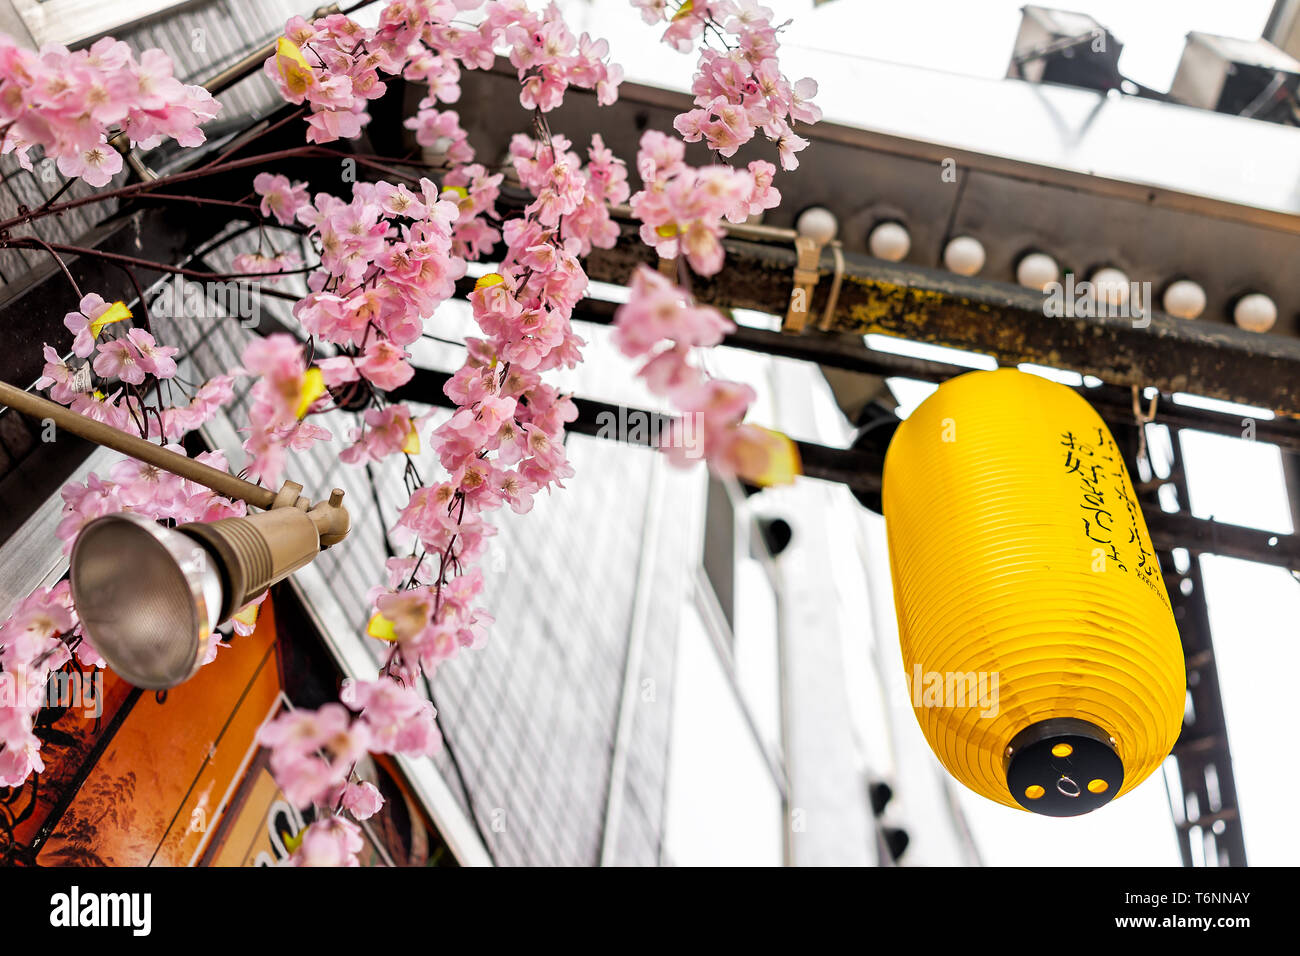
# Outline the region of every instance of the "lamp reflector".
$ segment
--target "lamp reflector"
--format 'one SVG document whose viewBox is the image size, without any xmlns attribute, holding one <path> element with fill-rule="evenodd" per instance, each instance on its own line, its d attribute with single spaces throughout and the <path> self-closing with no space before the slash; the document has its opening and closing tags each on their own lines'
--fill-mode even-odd
<svg viewBox="0 0 1300 956">
<path fill-rule="evenodd" d="M 72 596 L 86 637 L 113 670 L 131 684 L 146 689 L 165 689 L 181 683 L 196 672 L 208 650 L 208 641 L 217 623 L 224 593 L 220 574 L 207 550 L 195 539 L 140 515 L 124 512 L 93 519 L 81 530 L 73 549 L 70 566 Z"/>
</svg>

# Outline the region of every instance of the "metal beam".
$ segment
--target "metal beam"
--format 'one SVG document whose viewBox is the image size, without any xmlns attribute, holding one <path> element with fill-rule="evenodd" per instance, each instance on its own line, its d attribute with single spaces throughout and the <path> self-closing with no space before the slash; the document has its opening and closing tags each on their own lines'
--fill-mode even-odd
<svg viewBox="0 0 1300 956">
<path fill-rule="evenodd" d="M 1253 333 L 1229 325 L 1179 320 L 1155 311 L 1144 328 L 1123 317 L 1055 317 L 1046 315 L 1044 295 L 1022 287 L 905 264 L 893 264 L 846 252 L 842 286 L 829 327 L 791 338 L 814 338 L 831 333 L 879 333 L 991 355 L 1004 364 L 1034 363 L 1091 375 L 1113 385 L 1154 387 L 1164 392 L 1186 392 L 1300 417 L 1300 339 Z M 784 315 L 789 300 L 796 258 L 793 248 L 727 238 L 727 264 L 717 276 L 692 279 L 692 293 L 704 303 Z M 637 264 L 654 265 L 655 252 L 628 237 L 611 250 L 596 250 L 586 262 L 591 279 L 624 285 Z M 835 268 L 829 252 L 821 262 L 821 280 L 813 296 L 810 313 L 816 317 L 824 309 Z"/>
<path fill-rule="evenodd" d="M 1179 793 L 1170 795 L 1179 802 L 1173 809 L 1184 865 L 1192 866 L 1200 853 L 1208 857 L 1205 863 L 1244 866 L 1247 861 L 1231 754 L 1213 644 L 1200 557 L 1202 553 L 1227 554 L 1223 541 L 1200 543 L 1181 535 L 1176 546 L 1188 549 L 1185 572 L 1180 570 L 1170 544 L 1157 542 L 1153 538 L 1184 651 L 1190 707 L 1186 711 L 1181 732 L 1172 752 L 1178 767 Z M 1172 432 L 1169 482 L 1173 487 L 1177 512 L 1163 512 L 1157 487 L 1138 488 L 1138 498 L 1149 520 L 1153 517 L 1187 519 L 1190 507 L 1179 429 Z M 1136 426 L 1117 429 L 1116 435 L 1130 468 L 1135 468 L 1139 440 Z M 1215 525 L 1211 530 L 1220 533 L 1228 529 Z"/>
<path fill-rule="evenodd" d="M 937 383 L 972 370 L 968 367 L 876 350 L 868 347 L 860 334 L 810 332 L 797 335 L 740 325 L 723 339 L 722 345 L 880 377 L 897 377 Z M 1159 406 L 1155 423 L 1182 427 L 1243 438 L 1245 418 L 1253 423 L 1254 440 L 1272 443 L 1284 449 L 1300 452 L 1300 422 L 1290 418 L 1256 419 L 1242 411 L 1219 411 L 1175 403 L 1166 392 Z M 1132 393 L 1127 386 L 1104 386 L 1076 388 L 1108 422 L 1131 421 Z M 611 324 L 619 304 L 591 298 L 580 301 L 573 313 L 574 320 L 601 325 Z"/>
<path fill-rule="evenodd" d="M 1144 512 L 1154 546 L 1161 549 L 1186 548 L 1195 553 L 1211 553 L 1290 568 L 1300 568 L 1300 535 L 1284 535 L 1161 511 L 1158 506 L 1149 502 Z M 844 484 L 852 490 L 868 494 L 879 493 L 884 460 L 883 451 L 864 448 L 852 449 L 836 448 L 806 441 L 796 441 L 805 476 Z M 570 432 L 620 440 L 635 444 L 649 444 L 648 436 L 661 434 L 672 417 L 662 413 L 580 397 L 572 397 L 579 416 L 566 427 Z M 416 367 L 414 376 L 405 384 L 389 393 L 390 400 L 450 408 L 454 405 L 442 390 L 451 375 L 442 371 Z M 636 432 L 645 439 L 632 438 L 615 428 L 611 435 L 610 422 L 645 421 L 648 427 Z"/>
</svg>

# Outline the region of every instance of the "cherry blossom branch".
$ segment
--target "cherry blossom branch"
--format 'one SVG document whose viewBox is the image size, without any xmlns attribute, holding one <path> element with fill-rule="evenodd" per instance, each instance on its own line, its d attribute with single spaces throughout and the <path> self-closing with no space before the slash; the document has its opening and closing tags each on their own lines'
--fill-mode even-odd
<svg viewBox="0 0 1300 956">
<path fill-rule="evenodd" d="M 258 167 L 282 160 L 320 155 L 319 147 L 309 145 L 278 150 L 241 159 L 225 161 L 220 167 L 177 172 L 146 182 L 136 183 L 49 206 L 39 217 L 35 210 L 0 221 L 0 232 L 45 216 L 56 215 L 84 206 L 113 199 L 124 199 L 147 194 L 155 190 L 237 169 Z"/>
<path fill-rule="evenodd" d="M 50 243 L 33 236 L 22 236 L 0 243 L 0 247 L 6 246 L 20 248 L 33 243 L 49 250 L 68 253 L 170 274 L 176 274 L 202 281 L 219 281 L 249 278 L 273 278 L 283 276 L 308 273 L 315 267 L 311 267 L 273 272 L 234 272 L 218 273 L 187 268 L 93 248 L 59 243 Z"/>
<path fill-rule="evenodd" d="M 58 253 L 55 246 L 37 236 L 28 236 L 23 238 L 21 245 L 36 245 L 47 252 L 54 260 L 72 287 L 74 292 L 79 300 L 82 296 L 80 288 L 63 259 Z M 20 245 L 20 243 L 0 241 L 0 247 Z"/>
<path fill-rule="evenodd" d="M 571 35 L 555 7 L 535 11 L 519 0 L 410 5 L 399 0 L 385 7 L 375 28 L 363 28 L 342 14 L 290 21 L 263 70 L 297 111 L 233 141 L 201 167 L 71 201 L 53 202 L 0 223 L 0 233 L 91 202 L 151 197 L 255 212 L 252 197 L 235 201 L 191 196 L 177 185 L 214 174 L 254 168 L 258 250 L 234 260 L 258 268 L 221 274 L 49 242 L 47 252 L 97 256 L 128 271 L 146 269 L 207 280 L 309 273 L 307 295 L 290 299 L 307 341 L 285 334 L 252 340 L 240 363 L 252 379 L 244 471 L 255 481 L 274 484 L 288 454 L 332 438 L 313 416 L 359 401 L 361 421 L 339 457 L 352 464 L 391 458 L 401 464 L 408 496 L 393 533 L 411 539 L 410 557 L 389 557 L 387 584 L 371 590 L 367 635 L 389 643 L 376 680 L 345 682 L 338 704 L 286 713 L 261 730 L 276 778 L 290 803 L 335 809 L 299 834 L 294 863 L 353 863 L 361 841 L 354 823 L 380 809 L 378 790 L 356 778 L 357 761 L 367 752 L 420 755 L 434 752 L 441 734 L 431 699 L 414 689 L 460 648 L 478 643 L 491 619 L 477 604 L 484 580 L 478 564 L 493 529 L 484 516 L 508 504 L 518 514 L 571 474 L 562 439 L 577 410 L 544 376 L 580 363 L 582 340 L 572 331 L 571 311 L 588 286 L 579 258 L 620 239 L 609 208 L 630 198 L 626 169 L 596 135 L 583 159 L 547 121 L 571 85 L 593 90 L 600 106 L 614 101 L 621 76 L 603 41 Z M 676 126 L 725 157 L 761 128 L 790 167 L 801 144 L 789 125 L 812 114 L 803 89 L 784 80 L 774 62 L 776 29 L 751 0 L 676 6 L 665 39 L 717 36 L 732 55 L 701 53 L 696 109 Z M 708 458 L 737 472 L 776 447 L 742 419 L 753 393 L 695 372 L 691 351 L 714 343 L 724 322 L 660 276 L 639 273 L 614 333 L 624 351 L 648 359 L 638 374 L 685 413 L 705 416 Z M 737 222 L 778 202 L 771 163 L 691 169 L 680 159 L 681 142 L 648 132 L 636 161 L 644 187 L 630 202 L 644 240 L 677 263 L 683 279 L 722 268 L 722 220 Z M 93 358 L 94 383 L 123 383 L 112 395 L 77 390 L 85 366 L 75 370 L 48 346 L 42 387 L 89 412 L 173 441 L 230 399 L 229 375 L 203 385 L 183 408 L 147 404 L 144 383 L 175 378 L 174 361 L 144 328 L 104 335 L 130 312 L 91 293 L 67 319 L 77 358 Z M 425 326 L 474 260 L 505 240 L 506 256 L 468 298 L 479 333 L 464 340 L 465 361 L 444 388 L 457 410 L 434 429 L 385 394 L 412 378 L 408 348 L 421 337 L 439 338 Z M 502 176 L 479 164 L 455 110 L 460 69 L 488 69 L 504 54 L 518 73 L 520 105 L 531 112 L 533 136 L 516 135 L 507 161 L 532 198 L 521 214 L 502 222 L 496 208 Z M 324 144 L 358 138 L 389 75 L 428 84 L 428 94 L 405 124 L 431 159 L 348 153 Z M 120 483 L 92 477 L 72 491 L 62 536 L 67 542 L 105 500 L 139 497 L 162 520 L 203 508 L 199 521 L 222 512 L 219 503 L 161 507 L 143 477 L 122 474 Z M 344 158 L 397 182 L 353 182 L 350 195 L 308 195 L 306 185 L 266 170 L 267 164 L 309 157 Z M 293 253 L 263 253 L 267 225 L 305 233 L 320 260 L 308 269 L 280 268 Z M 245 156 L 249 144 L 302 118 L 308 145 Z M 115 159 L 93 148 L 82 155 L 60 155 L 61 167 L 103 182 Z M 5 113 L 3 149 L 23 151 L 35 125 Z M 91 47 L 97 65 L 118 57 L 132 75 L 158 66 L 127 59 L 113 40 Z M 427 484 L 415 462 L 422 439 L 430 443 L 445 476 Z M 25 742 L 23 761 L 4 767 L 12 748 L 0 749 L 0 781 L 29 773 L 38 757 Z M 197 119 L 213 108 L 200 95 L 166 87 Z M 202 136 L 183 126 L 162 131 L 191 146 Z M 450 19 L 453 10 L 482 9 L 475 24 Z M 237 634 L 251 628 L 255 608 L 236 615 Z M 634 4 L 663 18 L 662 0 L 634 0 Z M 126 106 L 134 131 L 144 99 Z M 32 108 L 47 109 L 39 86 L 32 87 Z M 37 240 L 19 235 L 5 241 L 19 248 Z M 435 565 L 426 584 L 421 570 L 431 557 Z M 412 170 L 443 173 L 439 183 Z"/>
</svg>

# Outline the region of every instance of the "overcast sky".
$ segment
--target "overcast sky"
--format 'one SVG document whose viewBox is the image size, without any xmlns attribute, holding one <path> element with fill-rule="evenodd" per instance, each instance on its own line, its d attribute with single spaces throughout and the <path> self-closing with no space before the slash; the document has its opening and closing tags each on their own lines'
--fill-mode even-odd
<svg viewBox="0 0 1300 956">
<path fill-rule="evenodd" d="M 813 10 L 811 0 L 763 0 L 782 19 L 794 20 L 782 40 L 785 45 L 899 62 L 944 71 L 991 77 L 1005 75 L 1024 4 L 1011 0 L 835 0 Z M 1249 38 L 1260 36 L 1273 0 L 1081 0 L 1065 4 L 1065 9 L 1088 14 L 1108 28 L 1124 45 L 1120 67 L 1130 78 L 1157 89 L 1168 89 L 1182 51 L 1186 33 L 1191 30 Z M 625 0 L 568 0 L 563 4 L 578 27 L 611 40 L 614 58 L 624 64 L 634 78 L 664 78 L 660 65 L 673 62 L 671 51 L 659 51 L 644 42 L 652 34 Z"/>
</svg>

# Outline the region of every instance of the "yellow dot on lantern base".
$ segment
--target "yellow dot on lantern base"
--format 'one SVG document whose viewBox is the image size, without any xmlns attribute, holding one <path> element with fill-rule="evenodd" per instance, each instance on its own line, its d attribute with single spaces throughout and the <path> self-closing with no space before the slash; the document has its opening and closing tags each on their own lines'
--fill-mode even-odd
<svg viewBox="0 0 1300 956">
<path fill-rule="evenodd" d="M 1067 743 L 1059 743 L 1052 747 L 1052 755 L 1059 758 L 1069 757 L 1073 752 L 1073 747 Z"/>
<path fill-rule="evenodd" d="M 1098 794 L 1106 792 L 1110 786 L 1104 779 L 1093 779 L 1088 783 L 1087 788 L 1091 793 Z"/>
<path fill-rule="evenodd" d="M 1026 798 L 1033 800 L 1039 799 L 1044 795 L 1045 791 L 1043 787 L 1038 785 L 1030 785 L 1025 791 Z"/>
</svg>

